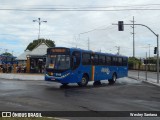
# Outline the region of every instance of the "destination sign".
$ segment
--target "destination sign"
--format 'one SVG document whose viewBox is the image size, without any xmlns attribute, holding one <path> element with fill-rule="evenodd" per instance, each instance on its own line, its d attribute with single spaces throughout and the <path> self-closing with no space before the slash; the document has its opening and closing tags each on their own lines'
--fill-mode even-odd
<svg viewBox="0 0 160 120">
<path fill-rule="evenodd" d="M 50 50 L 52 51 L 50 52 L 55 52 L 58 53 L 56 52 L 60 53 L 64 53 L 68 50 L 67 49 L 61 48 L 55 48 Z"/>
<path fill-rule="evenodd" d="M 67 48 L 48 48 L 47 53 L 48 54 L 69 54 L 69 49 Z"/>
</svg>

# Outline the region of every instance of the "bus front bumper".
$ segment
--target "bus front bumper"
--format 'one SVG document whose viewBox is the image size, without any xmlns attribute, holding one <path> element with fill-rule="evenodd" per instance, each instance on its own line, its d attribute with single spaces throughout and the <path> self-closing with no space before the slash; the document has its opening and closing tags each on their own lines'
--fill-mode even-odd
<svg viewBox="0 0 160 120">
<path fill-rule="evenodd" d="M 50 76 L 46 74 L 45 77 L 45 81 L 55 82 L 64 83 L 68 83 L 68 82 L 69 76 L 68 78 L 69 74 L 67 74 L 63 76 L 60 77 Z"/>
</svg>

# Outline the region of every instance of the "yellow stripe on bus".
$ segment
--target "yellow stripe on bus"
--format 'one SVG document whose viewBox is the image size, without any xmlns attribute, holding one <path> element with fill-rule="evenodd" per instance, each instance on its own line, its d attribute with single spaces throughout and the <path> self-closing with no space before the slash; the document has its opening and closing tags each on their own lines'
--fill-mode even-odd
<svg viewBox="0 0 160 120">
<path fill-rule="evenodd" d="M 92 72 L 91 70 L 92 79 L 90 80 L 94 81 L 95 68 L 95 66 L 92 66 Z"/>
</svg>

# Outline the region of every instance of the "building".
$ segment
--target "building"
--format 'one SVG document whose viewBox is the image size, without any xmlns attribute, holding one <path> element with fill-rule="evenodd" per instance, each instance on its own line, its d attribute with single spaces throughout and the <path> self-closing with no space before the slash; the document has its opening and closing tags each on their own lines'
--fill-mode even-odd
<svg viewBox="0 0 160 120">
<path fill-rule="evenodd" d="M 27 72 L 36 73 L 43 73 L 46 61 L 47 48 L 49 48 L 49 45 L 47 43 L 43 42 L 42 42 L 36 46 L 32 51 L 27 50 L 19 56 L 17 58 L 19 65 L 20 66 L 25 65 L 27 70 Z"/>
<path fill-rule="evenodd" d="M 6 55 L 2 54 L 4 55 L 0 55 L 0 72 L 7 73 L 14 72 L 13 68 L 15 68 L 18 62 L 17 61 L 15 56 L 10 55 Z"/>
<path fill-rule="evenodd" d="M 26 50 L 24 52 L 17 57 L 18 63 L 19 65 L 23 65 L 21 64 L 26 65 L 27 57 L 26 57 L 29 53 L 30 55 L 30 52 L 32 51 Z"/>
</svg>

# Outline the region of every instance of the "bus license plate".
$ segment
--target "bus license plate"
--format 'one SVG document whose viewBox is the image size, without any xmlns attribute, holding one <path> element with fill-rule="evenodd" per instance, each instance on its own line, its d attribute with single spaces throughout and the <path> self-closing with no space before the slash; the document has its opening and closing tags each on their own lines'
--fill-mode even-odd
<svg viewBox="0 0 160 120">
<path fill-rule="evenodd" d="M 55 80 L 55 78 L 51 78 L 51 80 Z"/>
</svg>

